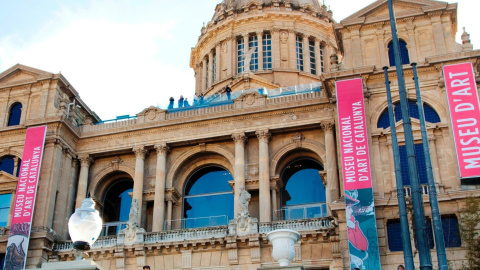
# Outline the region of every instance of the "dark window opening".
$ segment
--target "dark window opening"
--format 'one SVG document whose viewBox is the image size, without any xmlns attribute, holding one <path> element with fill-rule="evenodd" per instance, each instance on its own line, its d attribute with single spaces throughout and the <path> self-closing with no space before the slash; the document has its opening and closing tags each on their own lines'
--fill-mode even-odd
<svg viewBox="0 0 480 270">
<path fill-rule="evenodd" d="M 402 65 L 408 64 L 410 63 L 409 59 L 409 55 L 406 41 L 400 40 L 399 41 L 400 56 Z M 388 45 L 388 53 L 390 66 L 395 66 L 395 60 L 393 46 L 393 42 L 390 42 Z"/>
<path fill-rule="evenodd" d="M 9 113 L 8 123 L 7 126 L 12 126 L 19 125 L 20 123 L 21 116 L 22 110 L 22 104 L 20 103 L 14 103 L 11 107 Z"/>
</svg>

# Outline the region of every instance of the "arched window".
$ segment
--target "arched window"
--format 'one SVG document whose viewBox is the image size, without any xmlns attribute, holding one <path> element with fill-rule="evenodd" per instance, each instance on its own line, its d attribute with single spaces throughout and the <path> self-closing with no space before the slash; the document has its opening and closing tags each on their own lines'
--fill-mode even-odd
<svg viewBox="0 0 480 270">
<path fill-rule="evenodd" d="M 410 63 L 409 58 L 409 56 L 406 42 L 402 40 L 399 40 L 400 55 L 401 59 L 402 65 L 408 64 Z M 393 46 L 393 42 L 390 42 L 388 45 L 388 50 L 389 60 L 390 66 L 395 66 L 395 60 Z"/>
<path fill-rule="evenodd" d="M 211 60 L 207 59 L 206 62 L 206 69 L 205 84 L 205 86 L 206 90 L 209 86 L 209 64 L 210 62 L 209 61 Z"/>
<path fill-rule="evenodd" d="M 104 230 L 103 235 L 116 235 L 120 229 L 125 228 L 125 225 L 129 218 L 129 213 L 132 201 L 132 198 L 129 193 L 133 192 L 133 182 L 131 179 L 123 178 L 122 179 L 116 180 L 107 190 L 104 196 L 103 201 L 103 209 L 102 213 L 104 225 L 105 226 Z"/>
<path fill-rule="evenodd" d="M 1 158 L 0 159 L 0 171 L 3 171 L 12 175 L 14 174 L 14 170 L 15 170 L 14 166 L 15 166 L 14 156 L 12 156 L 8 155 L 10 156 L 5 156 Z"/>
<path fill-rule="evenodd" d="M 297 66 L 297 70 L 304 71 L 304 56 L 303 39 L 300 35 L 296 36 L 296 52 Z"/>
<path fill-rule="evenodd" d="M 282 190 L 281 201 L 282 209 L 276 213 L 275 217 L 278 219 L 302 219 L 322 217 L 326 215 L 326 208 L 325 204 L 326 198 L 325 188 L 321 178 L 319 172 L 323 170 L 323 166 L 313 159 L 303 158 L 294 161 L 287 165 L 281 174 L 281 178 L 284 182 L 284 186 Z"/>
<path fill-rule="evenodd" d="M 423 107 L 426 121 L 432 123 L 436 123 L 440 122 L 440 118 L 437 112 L 429 105 L 424 103 Z M 377 123 L 377 128 L 386 128 L 390 127 L 388 112 L 387 108 L 381 115 Z M 419 119 L 419 113 L 416 101 L 409 100 L 408 105 L 410 117 L 417 119 Z M 399 122 L 402 118 L 401 111 L 401 107 L 399 101 L 392 105 L 394 106 L 394 112 L 395 122 Z"/>
<path fill-rule="evenodd" d="M 417 165 L 420 183 L 421 184 L 427 184 L 428 181 L 427 174 L 425 157 L 423 149 L 423 143 L 416 143 L 414 146 L 414 150 L 416 155 Z M 399 145 L 399 154 L 400 158 L 401 168 L 402 181 L 404 185 L 409 186 L 410 184 L 410 177 L 408 171 L 406 149 L 405 145 Z M 440 117 L 433 108 L 428 105 L 424 103 L 423 108 L 424 106 L 425 121 L 432 123 L 436 123 L 440 122 Z M 377 128 L 386 128 L 390 127 L 389 123 L 388 108 L 381 115 L 377 123 Z M 419 119 L 419 113 L 417 105 L 415 101 L 408 100 L 408 106 L 410 117 L 414 118 Z M 394 112 L 395 122 L 402 120 L 401 109 L 400 103 L 398 102 L 394 104 Z"/>
<path fill-rule="evenodd" d="M 263 36 L 262 42 L 263 44 L 263 69 L 266 70 L 271 70 L 272 68 L 272 47 L 271 49 L 272 40 L 271 35 L 268 33 L 264 33 Z"/>
<path fill-rule="evenodd" d="M 223 168 L 218 166 L 208 166 L 195 171 L 189 178 L 186 184 L 185 188 L 183 204 L 183 214 L 184 220 L 181 227 L 188 228 L 228 225 L 229 218 L 233 218 L 233 208 L 234 199 L 229 181 L 234 180 L 229 172 Z"/>
<path fill-rule="evenodd" d="M 8 222 L 8 216 L 9 216 L 11 200 L 12 194 L 0 194 L 0 227 L 6 227 Z"/>
<path fill-rule="evenodd" d="M 12 126 L 21 124 L 20 123 L 21 116 L 22 110 L 22 104 L 20 103 L 14 103 L 11 107 L 9 113 L 8 123 L 7 126 Z"/>
</svg>

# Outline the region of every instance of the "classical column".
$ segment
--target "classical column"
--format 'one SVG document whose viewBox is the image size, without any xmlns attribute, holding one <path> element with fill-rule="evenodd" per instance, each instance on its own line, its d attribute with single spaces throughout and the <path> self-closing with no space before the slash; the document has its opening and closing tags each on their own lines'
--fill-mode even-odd
<svg viewBox="0 0 480 270">
<path fill-rule="evenodd" d="M 338 200 L 339 196 L 339 186 L 337 172 L 337 165 L 336 150 L 334 136 L 334 132 L 335 126 L 334 122 L 326 122 L 321 124 L 321 126 L 324 131 L 325 137 L 326 159 L 327 184 L 326 189 L 326 202 L 330 203 Z"/>
<path fill-rule="evenodd" d="M 221 65 L 222 61 L 220 43 L 217 43 L 215 49 L 216 64 L 215 68 L 216 76 L 216 82 L 220 81 L 222 79 L 221 76 Z"/>
<path fill-rule="evenodd" d="M 92 162 L 93 162 L 93 158 L 89 157 L 89 155 L 81 155 L 83 156 L 79 156 L 79 158 L 81 165 L 80 173 L 78 182 L 77 189 L 76 203 L 75 208 L 77 208 L 81 206 L 83 199 L 85 199 L 87 195 L 88 178 L 89 168 Z"/>
<path fill-rule="evenodd" d="M 236 218 L 239 210 L 241 210 L 239 197 L 241 188 L 245 188 L 245 145 L 247 138 L 244 133 L 239 133 L 231 135 L 235 143 L 235 154 L 234 175 L 234 179 L 235 183 L 234 188 L 234 218 Z"/>
<path fill-rule="evenodd" d="M 440 172 L 436 144 L 436 140 L 434 137 L 430 137 L 428 138 L 429 142 L 432 167 L 434 175 L 434 181 L 437 183 L 442 183 L 441 175 Z"/>
<path fill-rule="evenodd" d="M 167 202 L 167 221 L 166 219 L 167 226 L 167 230 L 173 229 L 172 226 L 171 221 L 172 223 L 172 217 L 173 205 L 177 205 L 177 201 L 180 196 L 178 192 L 177 192 L 175 188 L 169 188 L 166 190 L 165 199 Z"/>
<path fill-rule="evenodd" d="M 272 42 L 272 68 L 275 69 L 280 68 L 281 64 L 280 65 L 281 60 L 280 47 L 280 30 L 278 29 L 274 29 L 271 34 Z"/>
<path fill-rule="evenodd" d="M 207 72 L 207 61 L 205 56 L 202 61 L 202 65 L 201 86 L 200 88 L 202 93 L 205 92 L 206 88 Z"/>
<path fill-rule="evenodd" d="M 408 35 L 409 39 L 408 44 L 409 49 L 408 52 L 410 58 L 410 62 L 412 63 L 417 62 L 417 51 L 415 37 L 415 26 L 413 25 L 411 20 L 407 23 L 409 24 L 406 28 Z"/>
<path fill-rule="evenodd" d="M 294 70 L 297 70 L 297 63 L 296 44 L 296 34 L 293 30 L 289 30 L 288 33 L 288 50 L 289 54 L 290 68 Z"/>
<path fill-rule="evenodd" d="M 211 49 L 208 55 L 209 60 L 208 61 L 208 82 L 207 89 L 212 85 L 213 85 L 213 52 Z"/>
<path fill-rule="evenodd" d="M 271 197 L 272 212 L 279 210 L 277 200 L 278 202 L 277 195 L 278 193 L 280 188 L 282 185 L 281 181 L 279 177 L 274 177 L 270 179 Z"/>
<path fill-rule="evenodd" d="M 388 157 L 388 161 L 389 165 L 388 170 L 389 168 L 389 176 L 391 177 L 384 180 L 389 180 L 387 184 L 389 184 L 387 186 L 389 189 L 389 191 L 396 190 L 396 182 L 395 167 L 393 154 L 392 141 L 390 136 L 387 141 Z"/>
<path fill-rule="evenodd" d="M 269 165 L 269 150 L 268 146 L 271 135 L 268 130 L 257 131 L 256 134 L 259 141 L 259 198 L 260 218 L 260 222 L 271 222 L 271 211 L 270 188 Z"/>
<path fill-rule="evenodd" d="M 379 57 L 380 65 L 383 66 L 389 66 L 389 64 L 387 56 L 387 52 L 385 43 L 384 39 L 385 35 L 384 34 L 385 32 L 386 31 L 381 28 L 380 28 L 375 32 L 376 34 L 378 43 L 379 53 L 380 54 Z"/>
<path fill-rule="evenodd" d="M 143 146 L 132 149 L 136 157 L 135 167 L 134 180 L 133 195 L 133 199 L 132 204 L 136 199 L 138 203 L 138 208 L 142 207 L 143 197 L 143 192 L 144 170 L 144 162 L 147 152 L 147 150 Z M 140 210 L 137 217 L 137 224 L 141 224 L 141 218 L 143 214 Z"/>
<path fill-rule="evenodd" d="M 170 149 L 165 143 L 155 146 L 157 153 L 156 177 L 155 186 L 154 204 L 153 215 L 152 232 L 162 231 L 165 218 L 165 191 L 166 169 L 166 157 Z"/>
<path fill-rule="evenodd" d="M 319 39 L 317 38 L 315 38 L 315 58 L 316 74 L 314 75 L 321 75 L 322 73 L 321 67 L 322 67 L 321 57 L 320 48 L 321 44 Z M 325 58 L 325 54 L 324 57 L 324 59 L 327 59 L 329 58 Z"/>
<path fill-rule="evenodd" d="M 310 55 L 309 40 L 308 36 L 304 35 L 303 38 L 303 46 L 304 64 L 304 72 L 309 73 L 311 73 L 310 60 Z"/>
<path fill-rule="evenodd" d="M 258 48 L 257 53 L 258 51 L 258 70 L 263 70 L 263 32 L 261 31 L 259 32 L 257 32 Z"/>
</svg>

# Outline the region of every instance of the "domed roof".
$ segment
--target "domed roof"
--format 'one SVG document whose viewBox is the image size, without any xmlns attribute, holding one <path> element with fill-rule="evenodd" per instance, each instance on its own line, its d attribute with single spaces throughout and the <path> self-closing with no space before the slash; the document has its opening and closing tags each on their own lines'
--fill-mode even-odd
<svg viewBox="0 0 480 270">
<path fill-rule="evenodd" d="M 267 5 L 270 4 L 276 1 L 268 0 L 223 0 L 223 4 L 225 5 L 227 9 L 231 8 L 236 9 L 242 8 L 242 7 L 251 2 L 262 2 Z M 300 6 L 306 5 L 310 5 L 314 7 L 315 9 L 320 10 L 321 5 L 319 4 L 318 0 L 289 0 L 284 2 L 290 2 L 293 6 L 301 7 Z M 276 0 L 279 2 L 281 1 Z"/>
</svg>

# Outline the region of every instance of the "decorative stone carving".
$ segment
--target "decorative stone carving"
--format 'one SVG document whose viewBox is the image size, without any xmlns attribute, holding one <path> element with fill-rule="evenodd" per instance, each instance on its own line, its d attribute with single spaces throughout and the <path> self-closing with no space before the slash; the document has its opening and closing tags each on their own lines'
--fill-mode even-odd
<svg viewBox="0 0 480 270">
<path fill-rule="evenodd" d="M 328 122 L 322 122 L 321 124 L 321 128 L 327 133 L 333 133 L 335 126 L 334 122 L 330 122 L 330 121 Z"/>
<path fill-rule="evenodd" d="M 297 132 L 293 137 L 292 140 L 293 143 L 295 143 L 296 147 L 300 147 L 302 146 L 302 142 L 305 140 L 305 136 L 304 138 L 303 134 Z"/>
<path fill-rule="evenodd" d="M 137 222 L 139 213 L 139 203 L 137 199 L 133 199 L 132 202 L 129 215 L 129 219 L 127 223 L 126 228 L 120 231 L 119 231 L 117 243 L 121 244 L 130 245 L 144 241 L 143 236 L 144 238 L 145 230 L 139 227 Z"/>
<path fill-rule="evenodd" d="M 246 135 L 244 134 L 246 133 L 236 133 L 232 135 L 232 139 L 234 140 L 235 144 L 240 144 L 245 145 L 245 143 L 246 143 L 248 139 Z"/>
<path fill-rule="evenodd" d="M 162 143 L 160 144 L 155 146 L 155 150 L 156 150 L 158 155 L 159 155 L 168 156 L 166 155 L 170 152 L 170 148 L 167 145 L 166 143 Z"/>
<path fill-rule="evenodd" d="M 258 140 L 262 142 L 267 142 L 268 144 L 268 140 L 269 141 L 271 137 L 271 132 L 270 134 L 268 129 L 266 130 L 264 130 L 256 131 L 255 135 L 256 133 Z"/>
<path fill-rule="evenodd" d="M 133 152 L 135 153 L 136 158 L 145 159 L 146 156 L 148 152 L 145 148 L 144 146 L 140 146 L 140 147 L 133 148 Z"/>
<path fill-rule="evenodd" d="M 288 40 L 288 32 L 286 31 L 281 31 L 280 34 L 280 40 L 282 44 L 286 44 Z"/>
<path fill-rule="evenodd" d="M 182 255 L 182 269 L 191 269 L 192 267 L 192 251 L 190 250 L 184 250 L 186 251 L 181 251 Z"/>
<path fill-rule="evenodd" d="M 240 208 L 238 213 L 236 219 L 231 221 L 229 225 L 229 229 L 230 233 L 235 233 L 240 236 L 246 235 L 258 232 L 258 219 L 250 217 L 248 207 L 251 197 L 250 193 L 245 190 L 245 188 L 241 187 L 239 196 Z"/>
<path fill-rule="evenodd" d="M 121 165 L 124 161 L 118 156 L 116 156 L 115 158 L 114 156 L 114 160 L 110 163 L 112 163 L 112 166 L 114 171 L 119 170 L 120 163 Z"/>
</svg>

